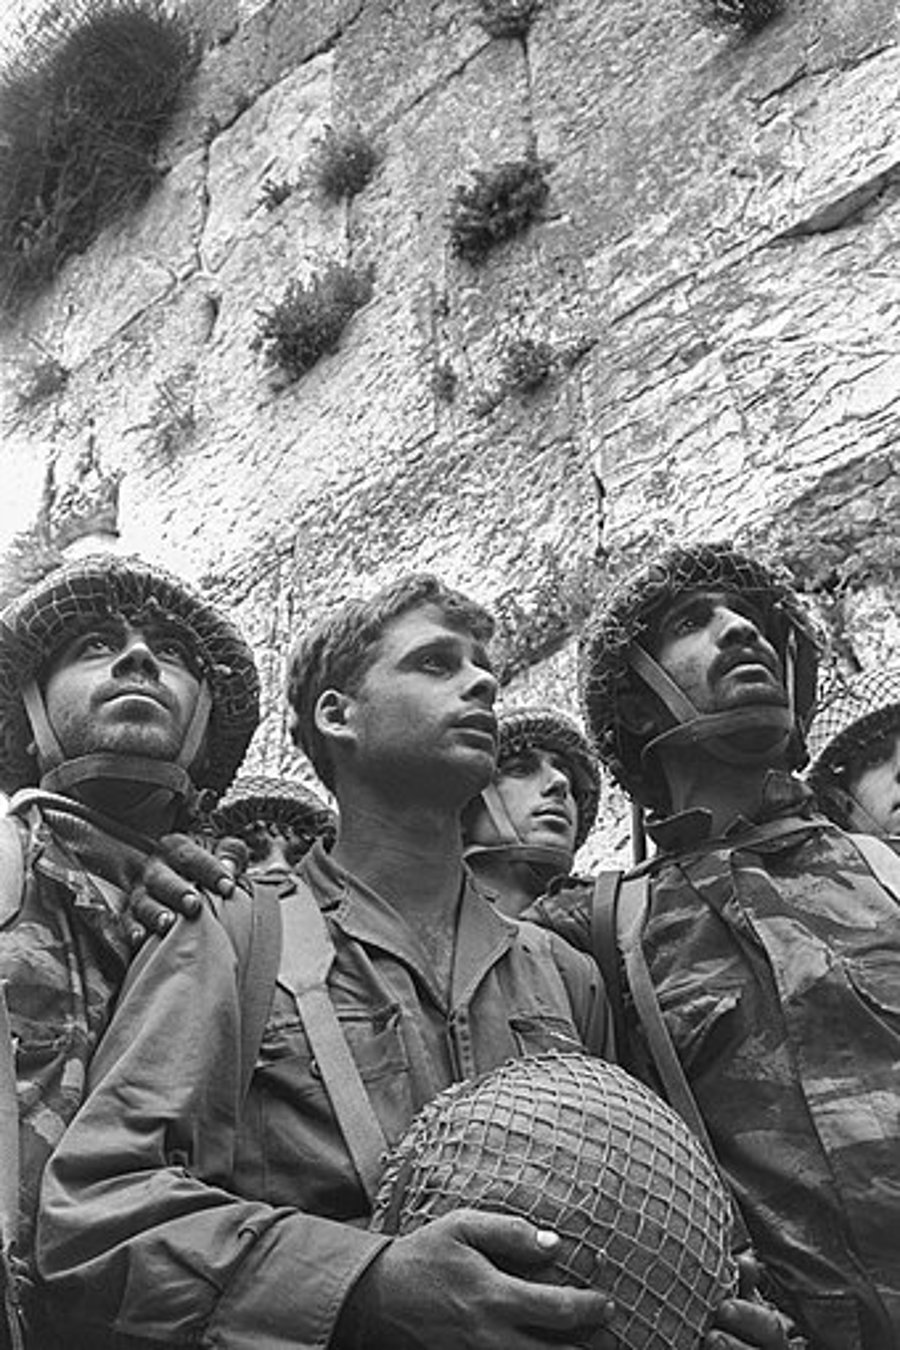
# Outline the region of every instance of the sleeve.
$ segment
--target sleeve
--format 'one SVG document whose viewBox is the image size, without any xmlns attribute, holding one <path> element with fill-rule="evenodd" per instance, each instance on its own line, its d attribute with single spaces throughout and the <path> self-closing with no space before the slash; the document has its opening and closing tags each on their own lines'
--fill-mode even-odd
<svg viewBox="0 0 900 1350">
<path fill-rule="evenodd" d="M 580 883 L 574 886 L 562 887 L 544 894 L 535 901 L 521 914 L 521 918 L 557 934 L 577 950 L 591 953 L 591 893 L 590 884 Z"/>
<path fill-rule="evenodd" d="M 227 932 L 209 909 L 196 921 L 179 920 L 162 941 L 150 940 L 132 967 L 113 1021 L 93 1061 L 89 1096 L 58 1147 L 45 1175 L 38 1234 L 38 1257 L 54 1316 L 73 1329 L 106 1334 L 114 1347 L 197 1345 L 225 1350 L 281 1350 L 326 1346 L 343 1302 L 356 1280 L 386 1243 L 383 1237 L 321 1217 L 242 1198 L 229 1191 L 240 1112 L 240 965 Z"/>
</svg>

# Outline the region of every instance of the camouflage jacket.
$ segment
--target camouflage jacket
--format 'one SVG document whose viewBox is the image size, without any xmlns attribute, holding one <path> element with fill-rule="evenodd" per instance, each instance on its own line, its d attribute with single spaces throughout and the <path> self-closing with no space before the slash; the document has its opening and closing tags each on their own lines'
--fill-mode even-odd
<svg viewBox="0 0 900 1350">
<path fill-rule="evenodd" d="M 741 849 L 740 836 L 752 827 L 741 820 L 719 840 L 704 839 L 700 812 L 669 826 L 680 829 L 679 849 L 654 861 L 643 947 L 663 1016 L 723 1165 L 742 1207 L 756 1247 L 773 1278 L 775 1298 L 793 1313 L 814 1345 L 832 1350 L 896 1350 L 900 1343 L 900 906 L 876 879 L 849 836 L 810 809 L 807 791 L 795 780 L 774 774 L 769 785 L 768 819 L 796 822 L 796 830 Z M 526 915 L 589 948 L 591 884 L 563 884 Z M 626 1055 L 637 1072 L 648 1056 L 633 1012 Z"/>
<path fill-rule="evenodd" d="M 73 852 L 36 813 L 29 825 L 25 845 L 24 887 L 17 896 L 1 892 L 6 878 L 0 878 L 0 980 L 4 988 L 12 1033 L 19 1103 L 20 1225 L 17 1251 L 24 1266 L 29 1264 L 41 1178 L 46 1162 L 83 1099 L 88 1061 L 109 1019 L 113 1001 L 125 975 L 130 955 L 125 927 L 116 907 L 117 888 L 86 870 Z"/>
</svg>

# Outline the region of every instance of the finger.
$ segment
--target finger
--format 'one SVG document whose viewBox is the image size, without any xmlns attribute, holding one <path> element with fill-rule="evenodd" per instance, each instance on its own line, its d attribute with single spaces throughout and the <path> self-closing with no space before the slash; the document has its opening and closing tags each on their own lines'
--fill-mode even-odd
<svg viewBox="0 0 900 1350">
<path fill-rule="evenodd" d="M 756 1291 L 760 1287 L 763 1276 L 763 1267 L 754 1254 L 749 1250 L 738 1254 L 736 1261 L 738 1270 L 739 1294 L 740 1299 L 752 1299 Z"/>
<path fill-rule="evenodd" d="M 176 913 L 170 908 L 160 903 L 151 896 L 143 886 L 139 885 L 133 890 L 129 899 L 131 917 L 142 937 L 147 933 L 154 933 L 161 936 L 167 932 L 176 919 Z"/>
<path fill-rule="evenodd" d="M 159 842 L 159 853 L 164 862 L 188 882 L 199 888 L 210 890 L 228 897 L 233 891 L 232 875 L 229 868 L 211 852 L 186 835 L 175 833 L 163 836 Z"/>
<path fill-rule="evenodd" d="M 232 836 L 227 836 L 217 842 L 216 847 L 216 858 L 228 871 L 230 878 L 236 881 L 242 877 L 249 863 L 249 851 L 246 843 L 242 840 Z"/>
<path fill-rule="evenodd" d="M 594 1338 L 609 1331 L 615 1317 L 615 1306 L 612 1300 L 600 1291 L 569 1286 L 538 1283 L 514 1276 L 506 1276 L 506 1295 L 512 1300 L 509 1306 L 515 1310 L 515 1319 L 518 1324 L 571 1335 L 573 1342 L 580 1341 L 603 1346 L 603 1341 L 596 1342 Z M 609 1343 L 615 1345 L 614 1337 Z"/>
<path fill-rule="evenodd" d="M 559 1237 L 551 1231 L 542 1229 L 520 1217 L 466 1209 L 459 1209 L 441 1221 L 453 1231 L 457 1237 L 497 1261 L 516 1266 L 540 1266 L 552 1260 L 559 1246 Z"/>
<path fill-rule="evenodd" d="M 202 907 L 202 899 L 193 884 L 159 857 L 153 856 L 146 862 L 141 880 L 132 892 L 132 908 L 146 896 L 149 902 L 156 906 L 156 910 L 162 909 L 182 914 L 189 918 L 197 917 Z"/>
<path fill-rule="evenodd" d="M 714 1321 L 715 1327 L 707 1338 L 706 1350 L 741 1350 L 747 1343 L 765 1350 L 786 1350 L 789 1344 L 788 1319 L 770 1305 L 739 1299 L 725 1301 L 717 1310 Z"/>
</svg>

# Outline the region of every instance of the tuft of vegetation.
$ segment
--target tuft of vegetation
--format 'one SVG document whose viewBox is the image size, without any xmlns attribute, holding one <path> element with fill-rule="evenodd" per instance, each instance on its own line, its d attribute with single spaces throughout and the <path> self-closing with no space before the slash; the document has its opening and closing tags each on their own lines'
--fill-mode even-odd
<svg viewBox="0 0 900 1350">
<path fill-rule="evenodd" d="M 266 178 L 261 185 L 259 201 L 262 206 L 270 212 L 275 210 L 293 194 L 296 185 L 288 180 L 274 180 L 270 178 Z"/>
<path fill-rule="evenodd" d="M 511 37 L 520 38 L 526 35 L 543 6 L 543 0 L 479 0 L 479 13 L 478 22 L 493 37 L 507 38 Z"/>
<path fill-rule="evenodd" d="M 449 404 L 455 401 L 458 384 L 458 375 L 449 361 L 445 361 L 438 365 L 433 374 L 433 388 L 435 396 L 439 401 Z"/>
<path fill-rule="evenodd" d="M 328 128 L 316 145 L 315 172 L 320 189 L 327 198 L 334 201 L 352 198 L 360 192 L 371 179 L 379 162 L 379 155 L 375 147 L 359 126 L 354 124 L 340 131 Z"/>
<path fill-rule="evenodd" d="M 4 132 L 0 147 L 0 306 L 13 311 L 51 279 L 69 257 L 85 250 L 103 228 L 145 199 L 160 177 L 155 158 L 162 137 L 171 122 L 196 59 L 195 46 L 183 21 L 167 14 L 155 0 L 72 0 L 34 28 L 0 78 L 0 123 Z"/>
<path fill-rule="evenodd" d="M 506 347 L 503 366 L 503 380 L 506 390 L 511 392 L 528 393 L 534 392 L 548 380 L 555 364 L 555 356 L 552 346 L 547 342 L 525 337 L 511 340 Z"/>
<path fill-rule="evenodd" d="M 279 301 L 268 310 L 257 311 L 257 332 L 251 344 L 254 350 L 261 350 L 266 361 L 287 376 L 289 382 L 294 382 L 310 369 L 323 355 L 335 352 L 339 347 L 341 335 L 353 314 L 371 300 L 374 288 L 371 268 L 351 268 L 333 261 L 319 274 L 306 283 L 291 281 Z"/>
<path fill-rule="evenodd" d="M 473 184 L 457 188 L 451 205 L 450 226 L 452 246 L 456 255 L 472 263 L 480 263 L 494 246 L 522 232 L 537 218 L 549 192 L 543 165 L 531 155 L 524 160 L 504 162 L 492 169 L 475 171 Z"/>
<path fill-rule="evenodd" d="M 784 0 L 706 0 L 710 18 L 716 25 L 739 29 L 745 36 L 751 36 L 760 32 L 784 10 Z"/>
<path fill-rule="evenodd" d="M 31 369 L 27 380 L 19 392 L 16 403 L 17 412 L 25 412 L 52 398 L 64 389 L 70 376 L 70 371 L 51 355 L 47 356 Z"/>
</svg>

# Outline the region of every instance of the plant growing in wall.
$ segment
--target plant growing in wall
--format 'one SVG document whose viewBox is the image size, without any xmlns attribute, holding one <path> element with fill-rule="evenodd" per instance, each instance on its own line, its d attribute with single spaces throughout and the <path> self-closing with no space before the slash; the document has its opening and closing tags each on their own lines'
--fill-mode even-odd
<svg viewBox="0 0 900 1350">
<path fill-rule="evenodd" d="M 315 155 L 315 173 L 320 189 L 328 199 L 335 201 L 356 196 L 371 179 L 380 160 L 375 147 L 359 126 L 354 124 L 339 131 L 329 127 L 317 144 Z"/>
<path fill-rule="evenodd" d="M 549 191 L 543 165 L 532 155 L 523 160 L 502 162 L 492 170 L 475 170 L 472 183 L 458 187 L 452 200 L 450 212 L 450 233 L 453 250 L 457 256 L 476 264 L 482 261 L 494 246 L 524 231 L 538 216 Z"/>
<path fill-rule="evenodd" d="M 480 12 L 478 18 L 479 23 L 492 37 L 524 37 L 527 33 L 543 5 L 543 0 L 478 0 Z"/>
<path fill-rule="evenodd" d="M 761 31 L 784 10 L 784 0 L 705 0 L 709 7 L 709 15 L 715 24 L 738 29 L 747 36 L 751 36 Z"/>
<path fill-rule="evenodd" d="M 554 367 L 555 359 L 553 348 L 548 342 L 526 337 L 518 337 L 509 341 L 506 347 L 503 364 L 503 382 L 507 391 L 528 394 L 534 392 L 547 381 Z"/>
<path fill-rule="evenodd" d="M 373 292 L 373 274 L 369 268 L 354 268 L 333 262 L 305 284 L 295 280 L 289 283 L 280 300 L 269 309 L 257 311 L 257 332 L 251 344 L 254 350 L 260 350 L 268 363 L 282 372 L 290 382 L 296 381 L 324 355 L 337 351 L 342 333 L 353 314 L 371 299 Z"/>
<path fill-rule="evenodd" d="M 51 278 L 67 258 L 84 250 L 105 226 L 144 200 L 160 176 L 154 160 L 163 134 L 169 125 L 196 59 L 193 41 L 183 21 L 166 14 L 155 0 L 77 0 L 54 11 L 56 17 L 36 27 L 0 80 L 0 304 L 13 310 Z"/>
</svg>

